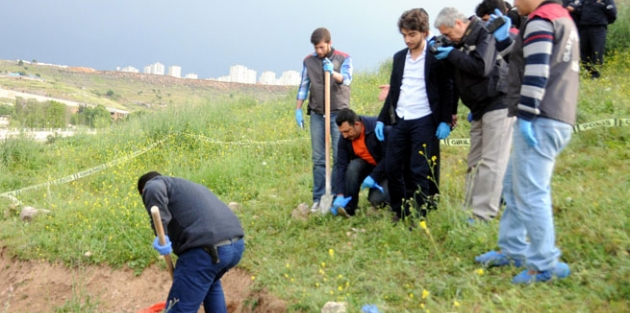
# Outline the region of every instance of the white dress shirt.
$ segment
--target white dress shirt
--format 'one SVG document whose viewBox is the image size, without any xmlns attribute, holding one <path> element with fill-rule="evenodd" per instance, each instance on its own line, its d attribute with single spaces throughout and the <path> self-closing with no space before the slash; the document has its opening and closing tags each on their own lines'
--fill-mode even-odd
<svg viewBox="0 0 630 313">
<path fill-rule="evenodd" d="M 425 48 L 417 59 L 413 60 L 411 55 L 411 51 L 409 50 L 406 57 L 400 94 L 396 109 L 396 113 L 400 119 L 411 120 L 424 117 L 432 113 L 427 93 L 425 79 L 425 63 L 428 43 L 425 43 Z"/>
</svg>

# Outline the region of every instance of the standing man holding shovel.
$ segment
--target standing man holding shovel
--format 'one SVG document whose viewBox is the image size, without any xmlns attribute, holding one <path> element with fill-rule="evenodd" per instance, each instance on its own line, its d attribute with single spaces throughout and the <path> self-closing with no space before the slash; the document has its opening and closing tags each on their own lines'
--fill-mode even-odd
<svg viewBox="0 0 630 313">
<path fill-rule="evenodd" d="M 307 96 L 309 100 L 306 114 L 311 116 L 310 122 L 313 168 L 313 203 L 311 207 L 311 212 L 327 213 L 332 204 L 332 197 L 336 189 L 334 185 L 331 186 L 330 161 L 329 147 L 334 147 L 332 159 L 336 160 L 337 150 L 337 145 L 340 135 L 335 123 L 336 115 L 339 110 L 349 107 L 350 93 L 349 86 L 352 80 L 352 74 L 353 70 L 352 61 L 349 55 L 333 48 L 330 32 L 325 28 L 318 28 L 311 34 L 311 39 L 315 52 L 304 58 L 301 82 L 297 96 L 296 113 L 296 121 L 299 127 L 304 127 L 304 120 L 302 108 Z M 328 103 L 329 111 L 325 110 Z M 319 203 L 323 199 L 325 203 Z"/>
<path fill-rule="evenodd" d="M 138 181 L 138 188 L 148 213 L 154 207 L 158 208 L 161 221 L 152 220 L 153 230 L 160 230 L 156 223 L 161 223 L 166 233 L 164 245 L 157 236 L 153 243 L 154 248 L 162 255 L 169 255 L 172 251 L 178 256 L 177 265 L 173 273 L 173 281 L 166 304 L 169 313 L 187 312 L 196 313 L 203 302 L 206 313 L 223 313 L 227 311 L 224 295 L 220 279 L 229 270 L 237 265 L 241 259 L 244 249 L 244 232 L 237 216 L 206 187 L 181 178 L 164 176 L 154 171 L 142 175 Z"/>
</svg>

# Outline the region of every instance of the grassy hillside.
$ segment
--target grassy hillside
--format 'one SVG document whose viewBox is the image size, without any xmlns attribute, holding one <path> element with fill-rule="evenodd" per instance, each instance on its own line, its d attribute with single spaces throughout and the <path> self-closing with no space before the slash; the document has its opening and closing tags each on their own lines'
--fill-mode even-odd
<svg viewBox="0 0 630 313">
<path fill-rule="evenodd" d="M 34 63 L 20 65 L 15 61 L 0 60 L 0 88 L 19 91 L 91 104 L 132 111 L 163 108 L 170 105 L 180 106 L 196 103 L 202 103 L 209 100 L 217 101 L 237 96 L 247 96 L 263 101 L 285 94 L 289 90 L 295 90 L 297 87 L 256 85 L 176 78 L 167 76 L 130 73 L 111 71 L 96 71 L 86 68 L 64 68 Z M 7 73 L 21 73 L 31 78 L 8 77 Z"/>
<path fill-rule="evenodd" d="M 284 97 L 263 101 L 240 95 L 195 102 L 183 107 L 170 106 L 158 112 L 136 116 L 127 123 L 113 126 L 107 133 L 61 138 L 48 145 L 21 139 L 8 140 L 0 146 L 0 193 L 51 181 L 114 161 L 102 171 L 73 181 L 29 190 L 17 196 L 25 204 L 53 211 L 28 223 L 20 222 L 17 211 L 6 209 L 0 220 L 0 246 L 6 246 L 6 253 L 25 259 L 60 260 L 70 265 L 105 264 L 140 271 L 159 260 L 151 247 L 152 232 L 135 185 L 138 176 L 150 170 L 190 179 L 208 186 L 225 201 L 238 201 L 242 207 L 237 213 L 246 231 L 247 251 L 240 266 L 250 271 L 256 288 L 264 288 L 289 302 L 291 311 L 317 312 L 326 301 L 348 301 L 350 312 L 358 312 L 363 304 L 374 303 L 384 312 L 627 312 L 630 305 L 630 210 L 627 201 L 630 148 L 630 127 L 597 128 L 575 134 L 568 148 L 559 156 L 552 185 L 557 242 L 573 272 L 569 278 L 554 283 L 523 287 L 509 283 L 518 269 L 482 269 L 472 261 L 475 255 L 496 248 L 498 221 L 472 227 L 465 222 L 467 215 L 461 211 L 467 147 L 443 147 L 441 206 L 427 218 L 427 232 L 420 228 L 410 232 L 405 226 L 392 227 L 387 211 L 369 211 L 363 194 L 358 216 L 350 219 L 329 216 L 311 216 L 305 222 L 291 218 L 291 212 L 300 202 L 310 202 L 312 184 L 309 134 L 294 125 L 294 93 L 288 92 Z M 630 118 L 630 54 L 623 52 L 610 57 L 599 81 L 583 77 L 580 90 L 578 122 L 583 123 L 612 118 Z M 362 114 L 376 114 L 380 107 L 377 86 L 387 82 L 387 64 L 377 73 L 357 73 L 352 88 L 352 107 Z M 462 121 L 450 138 L 467 138 L 468 124 Z M 140 156 L 133 153 L 157 143 L 155 147 Z M 1 208 L 9 207 L 9 201 L 0 197 Z M 465 122 L 466 109 L 460 109 L 460 120 Z"/>
</svg>

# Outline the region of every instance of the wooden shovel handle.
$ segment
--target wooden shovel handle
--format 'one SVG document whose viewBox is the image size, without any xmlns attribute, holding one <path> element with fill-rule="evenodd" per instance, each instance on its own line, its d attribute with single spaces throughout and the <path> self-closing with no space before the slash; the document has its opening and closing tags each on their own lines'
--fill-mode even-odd
<svg viewBox="0 0 630 313">
<path fill-rule="evenodd" d="M 331 74 L 325 70 L 325 158 L 325 189 L 326 195 L 331 195 L 331 166 L 330 162 L 331 150 L 331 120 L 330 122 L 331 114 L 331 92 L 330 88 L 331 82 Z"/>
<path fill-rule="evenodd" d="M 153 206 L 151 209 L 151 213 L 153 221 L 160 245 L 166 245 L 166 240 L 159 210 L 158 206 Z M 174 268 L 172 260 L 170 254 L 164 255 L 164 259 L 171 277 L 173 279 L 173 274 Z"/>
</svg>

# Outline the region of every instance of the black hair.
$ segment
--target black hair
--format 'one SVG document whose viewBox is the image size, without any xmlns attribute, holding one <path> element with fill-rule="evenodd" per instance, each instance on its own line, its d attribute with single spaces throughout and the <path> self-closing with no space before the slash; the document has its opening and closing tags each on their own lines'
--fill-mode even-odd
<svg viewBox="0 0 630 313">
<path fill-rule="evenodd" d="M 350 126 L 354 125 L 357 121 L 360 121 L 360 117 L 352 110 L 348 108 L 345 108 L 337 112 L 336 122 L 337 126 L 341 126 L 344 122 L 348 122 Z"/>
<path fill-rule="evenodd" d="M 150 180 L 158 176 L 162 176 L 159 172 L 155 171 L 151 171 L 141 176 L 138 181 L 138 185 L 137 185 L 139 193 L 142 195 L 142 193 L 146 183 Z"/>
<path fill-rule="evenodd" d="M 495 9 L 499 9 L 502 14 L 506 14 L 506 8 L 505 1 L 501 0 L 483 0 L 482 2 L 477 5 L 475 13 L 480 18 L 486 15 L 496 14 L 494 13 Z"/>
<path fill-rule="evenodd" d="M 321 27 L 314 30 L 311 36 L 311 42 L 313 45 L 317 45 L 322 42 L 329 43 L 331 42 L 331 35 L 328 29 L 324 28 L 325 27 Z"/>
</svg>

